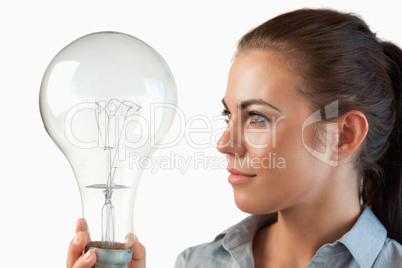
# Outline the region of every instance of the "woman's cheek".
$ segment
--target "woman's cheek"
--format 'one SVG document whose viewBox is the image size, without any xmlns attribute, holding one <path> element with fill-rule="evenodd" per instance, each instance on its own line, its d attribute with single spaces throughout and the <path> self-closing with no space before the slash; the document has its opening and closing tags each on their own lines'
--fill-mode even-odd
<svg viewBox="0 0 402 268">
<path fill-rule="evenodd" d="M 270 130 L 264 129 L 250 129 L 246 131 L 245 130 L 244 140 L 249 151 L 252 150 L 267 150 L 271 148 L 275 147 L 275 139 Z"/>
</svg>

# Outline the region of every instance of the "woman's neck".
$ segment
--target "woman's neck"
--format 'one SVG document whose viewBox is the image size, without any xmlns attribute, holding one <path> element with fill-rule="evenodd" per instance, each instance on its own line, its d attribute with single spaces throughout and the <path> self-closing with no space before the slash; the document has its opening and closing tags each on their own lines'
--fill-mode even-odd
<svg viewBox="0 0 402 268">
<path fill-rule="evenodd" d="M 345 178 L 338 179 L 334 177 L 332 183 L 331 181 L 316 193 L 304 198 L 304 202 L 278 212 L 278 221 L 275 223 L 259 231 L 254 240 L 253 246 L 256 268 L 261 267 L 306 267 L 315 254 L 318 249 L 325 244 L 334 242 L 351 229 L 361 213 L 361 210 L 357 188 L 357 182 L 355 187 L 350 187 L 350 183 L 341 183 Z"/>
</svg>

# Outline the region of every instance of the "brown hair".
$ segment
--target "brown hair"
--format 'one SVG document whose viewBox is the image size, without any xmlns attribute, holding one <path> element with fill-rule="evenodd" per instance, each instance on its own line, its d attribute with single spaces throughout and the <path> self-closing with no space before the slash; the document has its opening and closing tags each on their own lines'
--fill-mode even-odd
<svg viewBox="0 0 402 268">
<path fill-rule="evenodd" d="M 364 204 L 369 206 L 387 229 L 389 237 L 402 243 L 402 107 L 401 103 L 402 79 L 402 50 L 392 43 L 379 41 L 363 20 L 354 15 L 326 9 L 302 9 L 280 15 L 264 23 L 243 36 L 238 45 L 238 54 L 252 50 L 259 50 L 277 53 L 289 63 L 293 71 L 302 77 L 303 83 L 301 91 L 311 102 L 313 111 L 338 100 L 339 116 L 350 110 L 358 110 L 364 113 L 369 125 L 369 130 L 356 159 L 356 167 L 359 172 L 362 182 L 361 196 Z"/>
</svg>

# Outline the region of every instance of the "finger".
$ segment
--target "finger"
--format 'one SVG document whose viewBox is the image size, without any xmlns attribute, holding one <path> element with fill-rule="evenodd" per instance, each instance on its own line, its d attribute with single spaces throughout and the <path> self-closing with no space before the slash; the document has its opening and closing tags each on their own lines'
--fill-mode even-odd
<svg viewBox="0 0 402 268">
<path fill-rule="evenodd" d="M 85 219 L 81 218 L 77 220 L 76 227 L 76 233 L 81 231 L 88 230 L 87 221 L 86 223 Z"/>
<path fill-rule="evenodd" d="M 134 243 L 132 249 L 133 249 L 132 254 L 132 259 L 129 263 L 126 268 L 145 268 L 146 266 L 146 252 L 145 248 L 139 241 L 136 235 L 135 238 Z"/>
<path fill-rule="evenodd" d="M 72 268 L 90 268 L 95 264 L 96 260 L 96 255 L 94 251 L 90 250 L 86 253 L 86 254 L 82 256 L 77 260 Z"/>
<path fill-rule="evenodd" d="M 84 233 L 81 231 L 76 234 L 76 235 L 70 243 L 68 251 L 67 262 L 67 268 L 71 268 L 74 264 L 81 256 L 86 244 L 85 237 Z"/>
<path fill-rule="evenodd" d="M 76 227 L 76 233 L 81 232 L 79 231 L 83 231 L 83 227 L 82 222 L 83 224 L 83 219 L 81 218 L 77 220 Z"/>
<path fill-rule="evenodd" d="M 90 240 L 91 242 L 90 236 L 88 230 L 87 222 L 85 221 L 86 220 L 81 218 L 77 220 L 76 227 L 76 233 L 81 232 L 83 231 L 85 235 L 86 242 L 87 244 Z"/>
</svg>

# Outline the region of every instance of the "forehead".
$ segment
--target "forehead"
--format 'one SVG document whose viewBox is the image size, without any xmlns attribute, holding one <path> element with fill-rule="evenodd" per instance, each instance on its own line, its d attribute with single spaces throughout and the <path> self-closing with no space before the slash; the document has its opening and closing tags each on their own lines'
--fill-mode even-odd
<svg viewBox="0 0 402 268">
<path fill-rule="evenodd" d="M 224 98 L 226 102 L 237 103 L 249 98 L 261 99 L 268 102 L 275 103 L 282 106 L 288 106 L 287 103 L 305 101 L 298 89 L 300 78 L 291 72 L 285 61 L 273 53 L 253 51 L 243 53 L 236 56 L 230 69 L 226 94 Z"/>
</svg>

